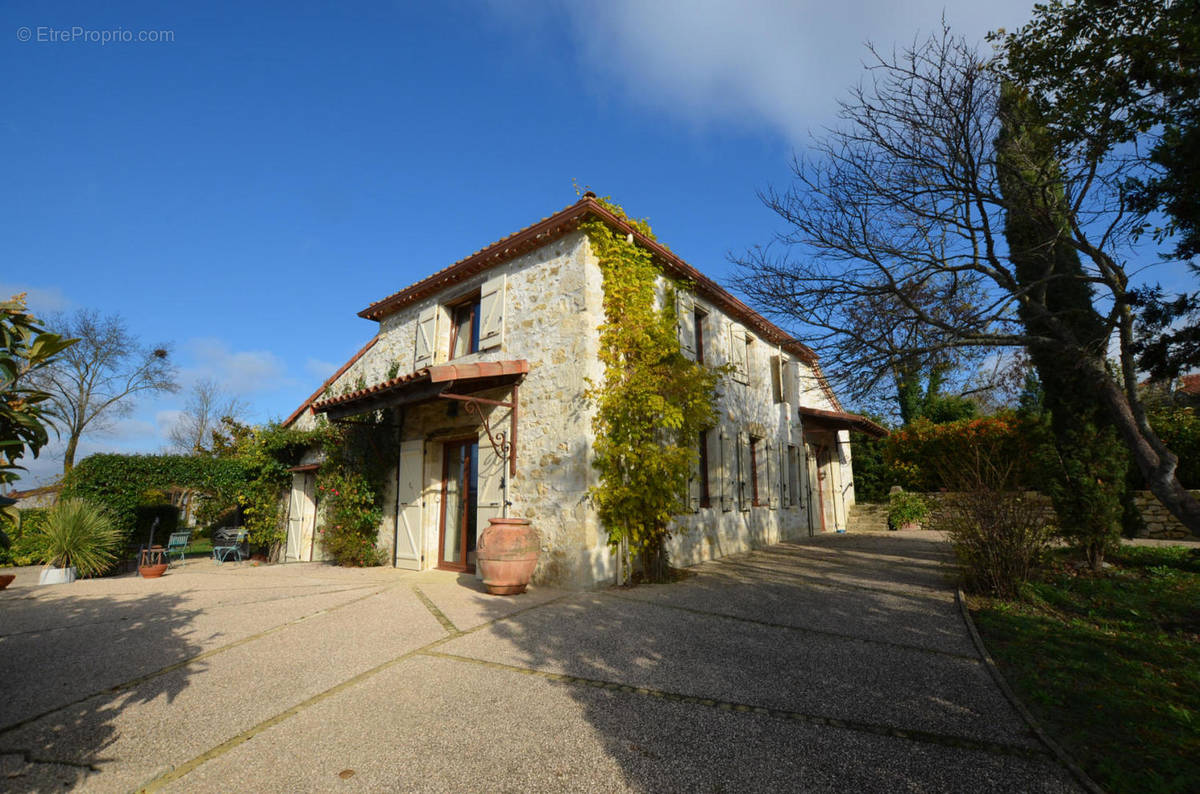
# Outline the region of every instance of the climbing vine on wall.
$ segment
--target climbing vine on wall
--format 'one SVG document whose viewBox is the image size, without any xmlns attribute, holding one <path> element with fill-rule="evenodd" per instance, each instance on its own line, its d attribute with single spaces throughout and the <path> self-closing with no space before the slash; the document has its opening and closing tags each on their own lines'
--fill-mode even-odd
<svg viewBox="0 0 1200 794">
<path fill-rule="evenodd" d="M 397 430 L 392 411 L 380 411 L 362 415 L 331 425 L 324 441 L 324 461 L 317 475 L 318 498 L 323 504 L 321 525 L 317 529 L 325 549 L 340 565 L 357 566 L 381 565 L 386 558 L 376 541 L 382 514 L 382 498 L 388 473 L 399 455 Z"/>
<path fill-rule="evenodd" d="M 668 574 L 665 546 L 673 517 L 687 511 L 688 478 L 698 455 L 694 443 L 701 430 L 715 423 L 716 388 L 722 371 L 696 364 L 682 356 L 677 335 L 675 291 L 679 286 L 668 281 L 648 250 L 596 219 L 581 224 L 599 261 L 603 282 L 604 321 L 599 328 L 603 383 L 590 385 L 588 396 L 598 408 L 592 422 L 596 438 L 594 464 L 600 481 L 590 494 L 614 547 L 627 540 L 631 552 L 639 555 L 646 578 L 662 582 Z M 603 198 L 601 204 L 653 240 L 648 223 L 630 219 L 620 207 Z"/>
</svg>

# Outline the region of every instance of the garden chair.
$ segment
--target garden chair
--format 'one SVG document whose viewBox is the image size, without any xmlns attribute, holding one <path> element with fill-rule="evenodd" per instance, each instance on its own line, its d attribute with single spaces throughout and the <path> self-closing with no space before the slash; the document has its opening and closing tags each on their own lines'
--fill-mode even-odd
<svg viewBox="0 0 1200 794">
<path fill-rule="evenodd" d="M 166 549 L 166 556 L 169 564 L 171 563 L 172 555 L 178 555 L 178 560 L 181 564 L 185 558 L 185 551 L 190 541 L 190 531 L 171 532 Z"/>
<path fill-rule="evenodd" d="M 235 538 L 227 532 L 220 536 L 214 536 L 213 559 L 219 564 L 227 560 L 230 554 L 234 554 L 239 562 L 246 558 L 241 548 L 248 533 L 243 529 L 237 529 Z"/>
</svg>

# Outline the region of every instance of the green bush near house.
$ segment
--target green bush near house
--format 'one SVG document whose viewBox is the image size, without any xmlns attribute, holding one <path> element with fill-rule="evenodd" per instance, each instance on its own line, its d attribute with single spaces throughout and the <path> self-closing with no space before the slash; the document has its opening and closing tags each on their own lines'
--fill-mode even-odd
<svg viewBox="0 0 1200 794">
<path fill-rule="evenodd" d="M 28 508 L 17 511 L 16 523 L 10 522 L 7 529 L 12 545 L 7 549 L 0 547 L 0 566 L 24 566 L 40 564 L 45 543 L 44 536 L 39 530 L 44 526 L 48 510 L 44 508 Z"/>
<path fill-rule="evenodd" d="M 924 523 L 929 515 L 929 506 L 923 497 L 919 494 L 902 491 L 889 495 L 888 524 L 890 529 L 900 529 L 908 525 L 915 524 L 920 525 Z"/>
</svg>

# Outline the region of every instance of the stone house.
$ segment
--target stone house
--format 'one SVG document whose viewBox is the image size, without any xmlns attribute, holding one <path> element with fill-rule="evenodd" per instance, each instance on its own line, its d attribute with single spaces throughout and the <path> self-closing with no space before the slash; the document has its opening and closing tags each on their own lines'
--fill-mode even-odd
<svg viewBox="0 0 1200 794">
<path fill-rule="evenodd" d="M 579 222 L 594 217 L 653 252 L 664 273 L 690 286 L 679 295 L 679 337 L 684 354 L 705 364 L 733 364 L 733 374 L 720 386 L 720 423 L 697 439 L 699 462 L 691 478 L 690 513 L 678 518 L 669 551 L 672 564 L 685 565 L 813 533 L 844 529 L 854 497 L 849 429 L 884 432 L 865 419 L 843 411 L 810 349 L 770 323 L 676 255 L 611 213 L 589 193 L 576 203 L 364 309 L 358 315 L 378 323 L 377 333 L 284 422 L 309 428 L 320 414 L 334 421 L 362 412 L 385 410 L 401 434 L 397 462 L 388 484 L 378 539 L 397 568 L 473 571 L 475 539 L 489 518 L 503 514 L 531 519 L 541 535 L 543 553 L 534 581 L 586 588 L 613 579 L 616 561 L 587 493 L 598 480 L 592 465 L 592 407 L 584 397 L 588 382 L 602 380 L 597 328 L 603 320 L 601 271 Z M 311 457 L 293 471 L 286 560 L 321 559 L 313 481 L 319 461 Z"/>
</svg>

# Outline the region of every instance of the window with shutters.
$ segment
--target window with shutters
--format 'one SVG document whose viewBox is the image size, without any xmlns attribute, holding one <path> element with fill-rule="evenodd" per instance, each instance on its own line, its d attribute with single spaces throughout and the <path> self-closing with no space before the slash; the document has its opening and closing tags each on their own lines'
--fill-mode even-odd
<svg viewBox="0 0 1200 794">
<path fill-rule="evenodd" d="M 710 431 L 700 431 L 698 439 L 698 450 L 699 454 L 698 473 L 699 499 L 699 507 L 708 509 L 711 505 L 708 440 Z"/>
<path fill-rule="evenodd" d="M 695 361 L 700 364 L 705 364 L 705 340 L 704 336 L 705 322 L 707 315 L 702 309 L 694 308 L 692 320 L 694 331 Z"/>
<path fill-rule="evenodd" d="M 479 351 L 480 331 L 480 296 L 477 294 L 449 308 L 451 312 L 452 322 L 449 359 L 453 359 Z"/>
</svg>

